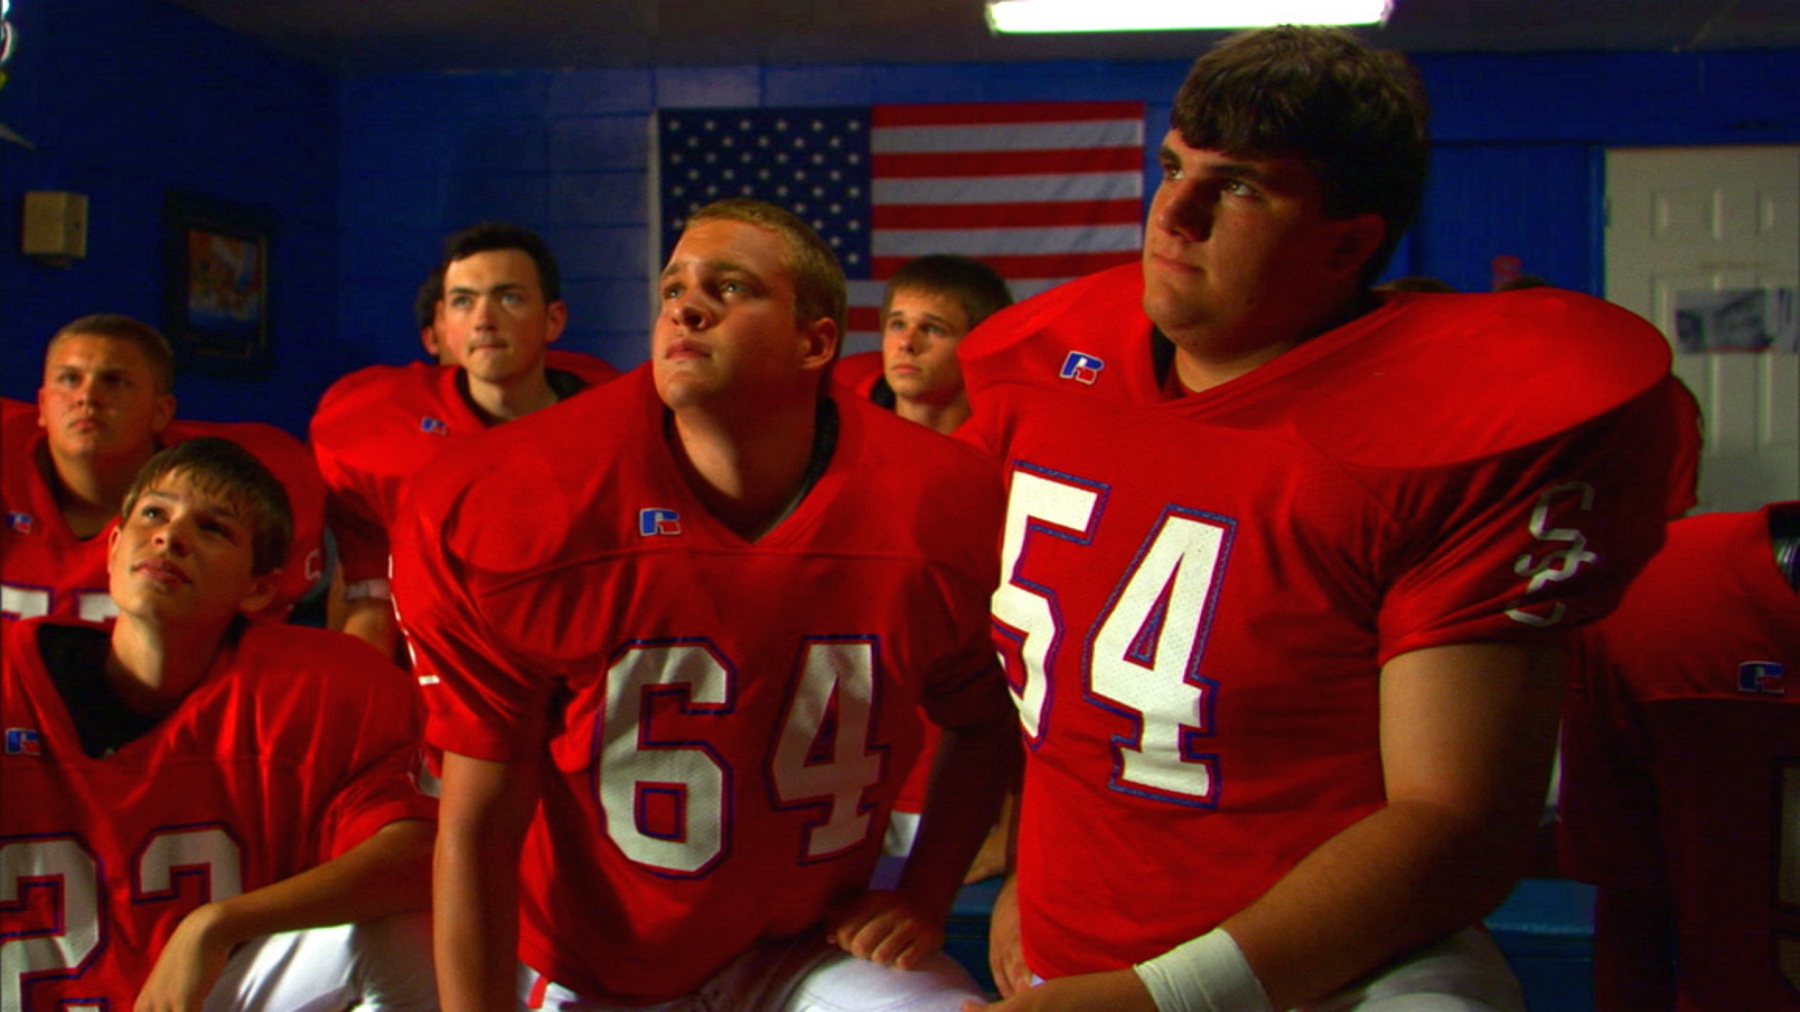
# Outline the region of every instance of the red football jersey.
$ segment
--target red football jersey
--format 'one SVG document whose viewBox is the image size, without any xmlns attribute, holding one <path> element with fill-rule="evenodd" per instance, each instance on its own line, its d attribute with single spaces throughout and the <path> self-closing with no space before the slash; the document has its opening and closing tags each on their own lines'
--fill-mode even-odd
<svg viewBox="0 0 1800 1012">
<path fill-rule="evenodd" d="M 35 405 L 6 400 L 0 442 L 5 458 L 0 464 L 0 493 L 4 498 L 6 525 L 0 536 L 0 613 L 7 621 L 49 615 L 104 622 L 118 613 L 108 591 L 107 556 L 112 525 L 90 539 L 80 539 L 71 531 L 37 465 L 37 455 L 46 435 L 38 425 Z M 325 486 L 306 446 L 280 428 L 257 422 L 228 423 L 175 420 L 158 437 L 164 447 L 198 436 L 217 436 L 236 442 L 255 455 L 284 484 L 294 513 L 294 538 L 285 562 L 278 597 L 262 616 L 281 620 L 322 576 L 324 559 Z"/>
<path fill-rule="evenodd" d="M 876 400 L 874 394 L 878 384 L 886 391 L 886 406 L 891 406 L 893 395 L 882 382 L 884 377 L 884 358 L 882 350 L 874 350 L 844 356 L 833 365 L 832 379 L 859 399 Z M 931 762 L 939 737 L 936 727 L 928 723 L 925 727 L 926 736 L 922 744 L 919 760 L 910 772 L 894 802 L 893 811 L 915 814 L 921 813 L 928 788 Z"/>
<path fill-rule="evenodd" d="M 1660 542 L 1674 421 L 1665 387 L 1670 354 L 1658 333 L 1631 315 L 1579 295 L 1401 298 L 1204 394 L 1167 399 L 1152 362 L 1152 326 L 1141 310 L 1141 273 L 1135 265 L 1067 284 L 991 318 L 961 346 L 975 414 L 963 431 L 1003 460 L 1010 494 L 993 623 L 1030 749 L 1019 839 L 1019 891 L 1028 963 L 1045 978 L 1123 968 L 1206 932 L 1256 899 L 1319 844 L 1384 804 L 1378 730 L 1379 670 L 1396 655 L 1451 643 L 1543 640 L 1604 612 Z"/>
<path fill-rule="evenodd" d="M 889 806 L 920 745 L 919 705 L 947 726 L 1000 718 L 1009 708 L 985 621 L 1002 503 L 993 467 L 970 449 L 852 398 L 833 394 L 841 419 L 830 463 L 795 510 L 755 543 L 720 524 L 695 496 L 662 438 L 664 411 L 646 366 L 603 389 L 497 428 L 420 478 L 411 513 L 396 536 L 395 594 L 427 700 L 431 745 L 481 759 L 519 760 L 519 743 L 545 733 L 555 770 L 525 847 L 520 959 L 560 983 L 594 998 L 644 1005 L 688 993 L 760 938 L 789 936 L 817 923 L 830 905 L 865 887 L 879 853 Z"/>
<path fill-rule="evenodd" d="M 36 637 L 50 619 L 8 623 L 0 709 L 5 751 L 0 756 L 0 935 L 8 952 L 0 982 L 0 1008 L 49 1011 L 75 1005 L 129 1008 L 158 954 L 181 919 L 201 904 L 270 885 L 340 855 L 393 820 L 435 817 L 435 802 L 416 787 L 420 724 L 418 696 L 402 673 L 369 649 L 330 632 L 270 624 L 252 625 L 178 708 L 147 733 L 102 759 L 85 755 L 64 701 L 45 668 Z"/>
<path fill-rule="evenodd" d="M 484 431 L 487 425 L 458 389 L 458 368 L 415 363 L 407 366 L 371 366 L 346 375 L 325 392 L 312 420 L 309 436 L 319 469 L 329 490 L 328 516 L 347 583 L 388 577 L 389 537 L 408 483 L 449 441 Z M 597 357 L 552 349 L 546 352 L 546 368 L 570 373 L 590 388 L 618 376 L 617 370 Z"/>
<path fill-rule="evenodd" d="M 836 383 L 866 399 L 876 383 L 884 374 L 883 352 L 877 350 L 845 355 L 832 366 L 832 379 Z"/>
<path fill-rule="evenodd" d="M 1678 1009 L 1800 1011 L 1800 597 L 1775 568 L 1766 508 L 1761 512 L 1704 514 L 1672 524 L 1667 545 L 1630 589 L 1617 612 L 1588 631 L 1565 707 L 1560 852 L 1565 875 L 1603 885 L 1665 894 L 1674 915 Z"/>
</svg>

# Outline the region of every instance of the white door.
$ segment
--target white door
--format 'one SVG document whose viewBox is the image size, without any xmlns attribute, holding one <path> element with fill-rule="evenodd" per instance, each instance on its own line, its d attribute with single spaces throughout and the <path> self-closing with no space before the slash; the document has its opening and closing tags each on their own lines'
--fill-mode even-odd
<svg viewBox="0 0 1800 1012">
<path fill-rule="evenodd" d="M 1653 321 L 1677 346 L 1675 369 L 1701 402 L 1706 433 L 1698 511 L 1751 510 L 1773 500 L 1800 499 L 1800 354 L 1794 350 L 1796 302 L 1800 300 L 1800 146 L 1615 149 L 1607 152 L 1606 298 Z M 1684 347 L 1732 350 L 1682 351 Z"/>
</svg>

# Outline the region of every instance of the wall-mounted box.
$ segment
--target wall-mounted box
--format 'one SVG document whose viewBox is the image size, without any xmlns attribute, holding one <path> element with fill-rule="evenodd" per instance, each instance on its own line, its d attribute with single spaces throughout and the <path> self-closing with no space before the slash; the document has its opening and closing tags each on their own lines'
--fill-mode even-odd
<svg viewBox="0 0 1800 1012">
<path fill-rule="evenodd" d="M 85 194 L 60 191 L 28 191 L 25 195 L 23 222 L 22 251 L 26 255 L 65 261 L 85 257 L 87 241 L 88 199 Z"/>
</svg>

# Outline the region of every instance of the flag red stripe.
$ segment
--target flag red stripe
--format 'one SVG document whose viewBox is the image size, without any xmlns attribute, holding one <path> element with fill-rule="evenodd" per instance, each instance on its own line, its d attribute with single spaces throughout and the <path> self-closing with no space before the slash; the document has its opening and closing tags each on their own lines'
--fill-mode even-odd
<svg viewBox="0 0 1800 1012">
<path fill-rule="evenodd" d="M 1017 151 L 884 154 L 872 155 L 872 166 L 875 177 L 900 178 L 1017 175 L 1036 175 L 1136 171 L 1142 170 L 1144 155 L 1139 147 L 1100 148 Z"/>
<path fill-rule="evenodd" d="M 1077 254 L 1009 255 L 981 256 L 980 260 L 1008 279 L 1077 277 L 1121 264 L 1136 261 L 1141 254 L 1137 251 Z M 877 256 L 872 258 L 872 276 L 876 279 L 884 279 L 892 276 L 901 264 L 911 257 Z"/>
<path fill-rule="evenodd" d="M 872 209 L 872 224 L 878 230 L 915 229 L 953 229 L 1074 226 L 1113 224 L 1136 224 L 1142 219 L 1143 207 L 1138 199 L 1085 202 L 1046 202 L 1003 204 L 875 205 Z"/>
<path fill-rule="evenodd" d="M 880 105 L 872 107 L 871 120 L 874 128 L 919 126 L 1051 122 L 1067 122 L 1123 119 L 1142 120 L 1144 106 L 1142 102 L 1075 102 L 953 103 L 913 105 Z"/>
</svg>

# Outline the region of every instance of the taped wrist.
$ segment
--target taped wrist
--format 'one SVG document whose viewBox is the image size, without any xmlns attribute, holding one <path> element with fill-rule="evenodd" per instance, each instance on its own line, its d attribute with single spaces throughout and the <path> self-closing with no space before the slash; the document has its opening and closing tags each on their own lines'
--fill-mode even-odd
<svg viewBox="0 0 1800 1012">
<path fill-rule="evenodd" d="M 1265 991 L 1234 939 L 1221 928 L 1182 944 L 1157 957 L 1134 966 L 1134 970 L 1151 994 L 1160 1012 L 1274 1012 Z"/>
</svg>

